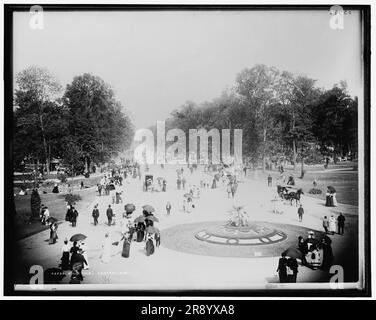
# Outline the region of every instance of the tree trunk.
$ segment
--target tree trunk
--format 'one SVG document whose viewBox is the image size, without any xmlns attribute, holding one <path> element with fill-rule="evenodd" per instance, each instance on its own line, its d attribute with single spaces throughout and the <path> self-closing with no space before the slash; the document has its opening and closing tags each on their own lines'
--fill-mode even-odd
<svg viewBox="0 0 376 320">
<path fill-rule="evenodd" d="M 293 140 L 293 159 L 294 173 L 296 169 L 296 161 L 297 157 L 296 146 L 296 142 L 294 137 Z M 292 129 L 294 136 L 295 134 L 295 108 L 293 104 L 292 113 Z"/>
<path fill-rule="evenodd" d="M 48 155 L 47 146 L 45 135 L 44 129 L 43 120 L 42 114 L 41 113 L 39 117 L 41 130 L 42 135 L 43 145 L 45 158 L 47 170 L 47 174 L 51 173 L 50 172 Z"/>
<path fill-rule="evenodd" d="M 85 173 L 89 172 L 89 168 L 88 157 L 87 155 L 85 158 Z"/>
<path fill-rule="evenodd" d="M 297 157 L 296 146 L 295 139 L 293 139 L 293 157 L 294 171 L 296 170 L 296 165 Z"/>
<path fill-rule="evenodd" d="M 262 155 L 262 159 L 263 165 L 262 163 L 263 173 L 265 170 L 265 152 L 266 136 L 266 128 L 264 128 L 263 131 L 263 144 Z"/>
</svg>

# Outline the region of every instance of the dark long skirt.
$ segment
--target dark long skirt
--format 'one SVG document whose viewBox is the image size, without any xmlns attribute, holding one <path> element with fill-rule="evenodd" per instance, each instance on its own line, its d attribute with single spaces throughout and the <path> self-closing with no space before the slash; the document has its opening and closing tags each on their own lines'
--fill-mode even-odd
<svg viewBox="0 0 376 320">
<path fill-rule="evenodd" d="M 159 234 L 156 234 L 156 239 L 155 237 L 156 241 L 156 247 L 159 247 L 161 242 L 161 239 Z"/>
<path fill-rule="evenodd" d="M 149 256 L 153 254 L 154 252 L 154 245 L 152 240 L 150 238 L 148 241 L 147 239 L 146 246 L 146 255 Z"/>
<path fill-rule="evenodd" d="M 330 196 L 326 196 L 326 201 L 325 206 L 329 207 L 330 205 Z"/>
<path fill-rule="evenodd" d="M 50 231 L 50 235 L 49 244 L 55 244 L 58 237 L 57 236 L 57 232 L 55 231 Z"/>
<path fill-rule="evenodd" d="M 69 270 L 70 268 L 70 260 L 69 262 L 70 253 L 68 252 L 63 252 L 63 254 L 61 260 L 62 261 L 61 268 L 63 270 Z"/>
<path fill-rule="evenodd" d="M 334 206 L 333 197 L 331 196 L 326 196 L 326 201 L 325 206 L 329 207 L 333 207 Z"/>
<path fill-rule="evenodd" d="M 130 249 L 130 242 L 128 240 L 124 240 L 122 252 L 122 257 L 128 258 L 129 257 Z"/>
<path fill-rule="evenodd" d="M 137 242 L 142 242 L 144 238 L 144 231 L 142 230 L 138 230 L 137 233 Z"/>
</svg>

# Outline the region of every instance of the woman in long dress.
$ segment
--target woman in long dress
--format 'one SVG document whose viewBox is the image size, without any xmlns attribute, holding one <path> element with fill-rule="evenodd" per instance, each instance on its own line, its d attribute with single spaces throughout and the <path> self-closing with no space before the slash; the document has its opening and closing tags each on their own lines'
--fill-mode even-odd
<svg viewBox="0 0 376 320">
<path fill-rule="evenodd" d="M 144 240 L 145 232 L 144 233 L 145 228 L 145 224 L 141 222 L 139 224 L 138 222 L 137 229 L 137 242 L 142 242 Z"/>
<path fill-rule="evenodd" d="M 68 245 L 68 241 L 66 238 L 64 241 L 64 244 L 62 248 L 61 267 L 62 270 L 69 270 L 70 266 L 70 249 Z"/>
<path fill-rule="evenodd" d="M 154 241 L 154 236 L 153 234 L 149 234 L 147 235 L 146 248 L 146 255 L 149 256 L 153 254 L 154 252 L 154 248 L 155 250 L 153 239 Z"/>
<path fill-rule="evenodd" d="M 331 194 L 329 190 L 327 190 L 326 193 L 326 201 L 325 206 L 330 207 L 331 205 Z"/>
<path fill-rule="evenodd" d="M 337 206 L 336 193 L 334 193 L 336 192 L 332 193 L 332 204 L 335 208 Z"/>
<path fill-rule="evenodd" d="M 122 253 L 122 257 L 127 258 L 129 257 L 130 252 L 131 238 L 129 233 L 125 233 L 124 235 L 124 239 Z"/>
<path fill-rule="evenodd" d="M 58 237 L 57 234 L 57 229 L 58 227 L 56 223 L 52 223 L 50 226 L 50 235 L 49 244 L 55 244 Z"/>
<path fill-rule="evenodd" d="M 106 233 L 104 242 L 102 246 L 103 250 L 101 257 L 102 262 L 105 263 L 109 263 L 111 258 L 111 241 L 108 233 Z"/>
<path fill-rule="evenodd" d="M 336 226 L 336 220 L 333 215 L 329 218 L 329 232 L 333 234 L 335 233 L 337 229 Z"/>
</svg>

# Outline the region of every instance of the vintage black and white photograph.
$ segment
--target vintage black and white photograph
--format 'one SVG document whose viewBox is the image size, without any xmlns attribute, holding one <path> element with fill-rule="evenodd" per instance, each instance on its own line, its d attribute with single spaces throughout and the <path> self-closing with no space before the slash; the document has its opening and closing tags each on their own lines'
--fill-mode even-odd
<svg viewBox="0 0 376 320">
<path fill-rule="evenodd" d="M 4 259 L 11 267 L 10 282 L 15 292 L 113 291 L 140 292 L 262 291 L 272 295 L 282 290 L 325 290 L 340 294 L 342 290 L 362 291 L 366 289 L 369 240 L 367 174 L 368 142 L 364 131 L 368 130 L 367 69 L 367 9 L 343 6 L 299 7 L 166 7 L 42 6 L 18 5 L 11 8 L 9 90 L 10 100 L 5 117 L 9 137 L 8 172 L 10 179 L 5 195 L 8 202 L 6 241 L 9 254 Z"/>
</svg>

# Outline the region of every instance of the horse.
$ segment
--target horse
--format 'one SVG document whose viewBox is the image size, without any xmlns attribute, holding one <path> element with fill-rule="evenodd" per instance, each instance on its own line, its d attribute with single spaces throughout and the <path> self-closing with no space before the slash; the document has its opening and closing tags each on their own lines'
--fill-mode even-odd
<svg viewBox="0 0 376 320">
<path fill-rule="evenodd" d="M 285 200 L 286 200 L 290 199 L 288 197 L 288 191 L 286 187 L 279 185 L 277 185 L 277 192 L 280 197 Z"/>
<path fill-rule="evenodd" d="M 286 199 L 290 201 L 290 205 L 292 205 L 292 201 L 295 200 L 296 204 L 297 207 L 299 202 L 300 205 L 300 200 L 301 194 L 304 194 L 303 190 L 300 187 L 296 192 L 292 192 L 288 193 L 287 197 L 288 198 Z"/>
</svg>

